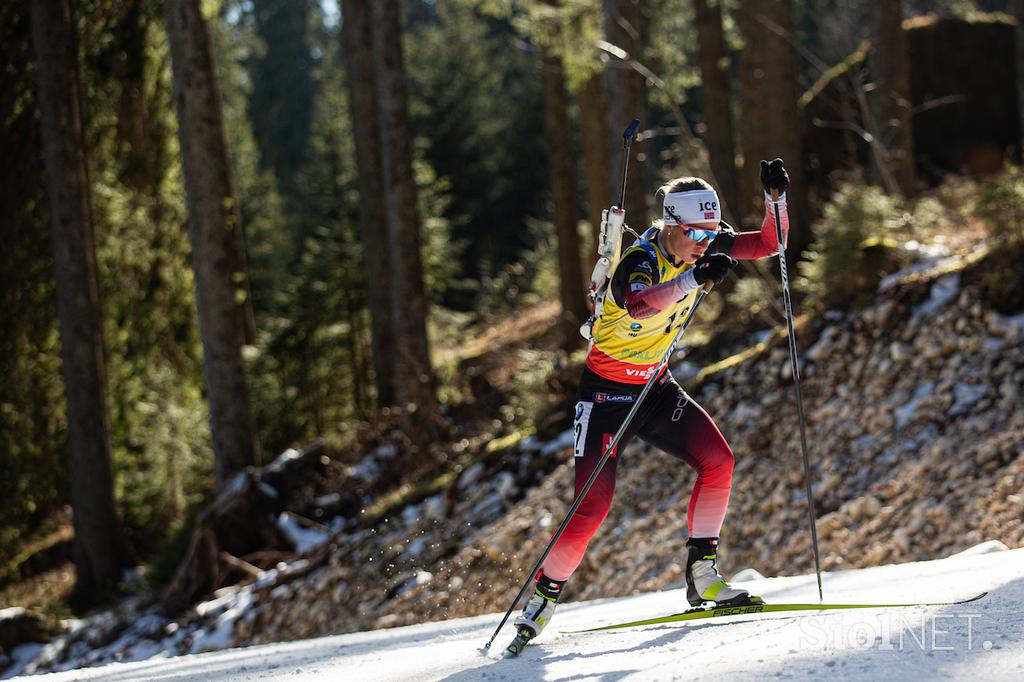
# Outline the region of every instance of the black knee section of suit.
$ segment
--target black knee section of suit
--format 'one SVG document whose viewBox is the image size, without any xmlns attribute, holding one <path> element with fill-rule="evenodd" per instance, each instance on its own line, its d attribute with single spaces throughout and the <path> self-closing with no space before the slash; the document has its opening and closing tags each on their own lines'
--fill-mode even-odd
<svg viewBox="0 0 1024 682">
<path fill-rule="evenodd" d="M 540 573 L 536 583 L 536 590 L 543 596 L 551 601 L 556 602 L 559 600 L 565 581 L 557 581 L 553 580 L 542 573 Z"/>
<path fill-rule="evenodd" d="M 713 561 L 717 553 L 717 548 L 720 540 L 716 537 L 710 537 L 706 538 L 691 538 L 687 540 L 688 554 L 688 564 L 692 564 L 695 561 L 702 560 L 710 557 Z"/>
</svg>

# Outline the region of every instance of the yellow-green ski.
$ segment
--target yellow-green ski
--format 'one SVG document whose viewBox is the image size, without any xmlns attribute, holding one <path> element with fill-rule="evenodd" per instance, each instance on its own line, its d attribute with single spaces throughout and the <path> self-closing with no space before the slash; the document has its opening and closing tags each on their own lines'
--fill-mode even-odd
<svg viewBox="0 0 1024 682">
<path fill-rule="evenodd" d="M 699 608 L 680 613 L 660 617 L 567 632 L 571 634 L 651 625 L 730 616 L 797 611 L 812 611 L 881 608 L 897 608 L 931 606 L 947 606 L 963 604 L 978 600 L 986 596 L 987 591 L 969 598 L 956 601 L 936 602 L 869 604 L 802 604 L 798 603 L 778 604 L 751 604 L 747 605 Z"/>
</svg>

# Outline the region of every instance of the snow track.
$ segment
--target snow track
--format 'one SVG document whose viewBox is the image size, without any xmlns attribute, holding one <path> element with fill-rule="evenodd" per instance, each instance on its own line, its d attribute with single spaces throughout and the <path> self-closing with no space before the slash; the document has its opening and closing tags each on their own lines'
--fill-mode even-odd
<svg viewBox="0 0 1024 682">
<path fill-rule="evenodd" d="M 493 615 L 190 656 L 111 665 L 44 676 L 45 680 L 359 680 L 573 680 L 802 679 L 857 680 L 949 679 L 1024 680 L 1024 549 L 996 552 L 991 544 L 942 560 L 827 573 L 824 578 L 826 602 L 933 601 L 965 597 L 988 589 L 986 598 L 966 605 L 751 616 L 573 635 L 561 631 L 677 612 L 685 608 L 685 589 L 563 605 L 547 631 L 514 660 L 500 657 L 515 632 L 507 625 L 486 657 L 480 651 L 501 616 Z M 771 602 L 817 600 L 815 577 L 810 575 L 753 580 L 743 585 Z"/>
</svg>

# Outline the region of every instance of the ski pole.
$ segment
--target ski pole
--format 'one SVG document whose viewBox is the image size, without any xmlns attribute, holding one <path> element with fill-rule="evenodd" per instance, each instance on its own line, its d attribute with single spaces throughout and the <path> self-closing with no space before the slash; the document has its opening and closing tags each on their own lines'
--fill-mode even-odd
<svg viewBox="0 0 1024 682">
<path fill-rule="evenodd" d="M 589 491 L 603 467 L 614 451 L 649 391 L 667 365 L 678 343 L 704 298 L 713 287 L 713 282 L 707 282 L 698 295 L 693 305 L 651 377 L 647 382 L 617 432 L 604 451 L 600 460 L 572 504 L 568 512 L 542 554 L 528 575 L 527 579 L 510 605 L 496 629 L 482 651 L 488 651 L 493 642 L 533 580 Z"/>
<path fill-rule="evenodd" d="M 794 383 L 797 407 L 800 425 L 800 438 L 802 450 L 805 490 L 807 499 L 813 551 L 819 594 L 819 601 L 823 603 L 823 596 L 821 572 L 816 526 L 816 515 L 811 483 L 811 476 L 806 435 L 806 430 L 799 375 L 798 356 L 789 283 L 779 204 L 779 191 L 773 188 L 771 194 L 775 218 L 776 232 L 784 302 L 787 321 L 791 369 Z"/>
</svg>

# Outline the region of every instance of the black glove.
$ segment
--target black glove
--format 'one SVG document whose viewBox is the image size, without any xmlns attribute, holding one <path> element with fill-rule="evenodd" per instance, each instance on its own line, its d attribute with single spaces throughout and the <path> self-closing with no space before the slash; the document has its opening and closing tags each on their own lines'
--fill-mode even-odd
<svg viewBox="0 0 1024 682">
<path fill-rule="evenodd" d="M 770 161 L 761 160 L 760 165 L 760 179 L 764 188 L 765 192 L 770 194 L 773 188 L 778 190 L 779 194 L 785 193 L 790 184 L 790 179 L 788 174 L 784 167 L 781 157 Z"/>
<path fill-rule="evenodd" d="M 737 261 L 726 254 L 718 253 L 713 254 L 706 254 L 697 261 L 694 267 L 694 278 L 698 285 L 704 285 L 708 280 L 713 281 L 715 285 L 720 284 L 724 279 L 730 270 L 737 265 Z"/>
</svg>

